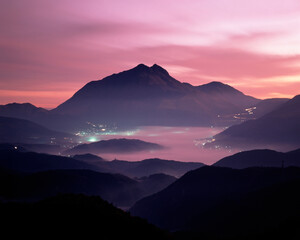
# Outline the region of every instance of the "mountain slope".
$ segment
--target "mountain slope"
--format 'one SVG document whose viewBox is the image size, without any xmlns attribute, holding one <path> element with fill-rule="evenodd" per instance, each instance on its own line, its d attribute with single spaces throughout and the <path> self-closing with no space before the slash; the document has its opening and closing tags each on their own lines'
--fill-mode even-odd
<svg viewBox="0 0 300 240">
<path fill-rule="evenodd" d="M 233 169 L 216 167 L 203 167 L 189 172 L 165 189 L 158 193 L 140 200 L 131 208 L 130 212 L 135 215 L 145 218 L 150 222 L 155 224 L 163 228 L 171 230 L 185 230 L 189 227 L 191 222 L 196 218 L 219 205 L 227 201 L 232 201 L 240 198 L 246 194 L 278 183 L 285 182 L 296 179 L 300 179 L 300 168 L 287 168 L 283 170 L 279 168 L 249 168 L 241 170 L 237 170 Z"/>
<path fill-rule="evenodd" d="M 300 186 L 300 179 L 277 184 L 254 191 L 247 194 L 238 199 L 227 201 L 208 211 L 200 216 L 195 217 L 190 224 L 189 229 L 190 231 L 208 235 L 217 239 L 221 236 L 226 239 L 257 239 L 261 240 L 266 239 L 299 239 L 300 235 L 298 229 L 300 209 L 299 207 L 300 195 L 297 191 Z"/>
<path fill-rule="evenodd" d="M 271 112 L 256 120 L 247 121 L 239 125 L 232 126 L 214 137 L 215 138 L 214 145 L 228 146 L 235 147 L 239 147 L 246 149 L 263 146 L 265 147 L 272 146 L 278 148 L 276 149 L 288 150 L 299 147 L 300 141 L 300 94 Z"/>
<path fill-rule="evenodd" d="M 48 129 L 47 128 L 35 123 L 28 120 L 21 119 L 15 118 L 4 117 L 0 117 L 0 142 L 5 143 L 3 142 L 12 143 L 50 143 L 53 138 L 55 142 L 64 142 L 66 137 L 70 140 L 76 138 L 76 136 L 66 133 L 59 132 Z"/>
<path fill-rule="evenodd" d="M 291 99 L 285 98 L 272 98 L 268 99 L 265 99 L 261 101 L 255 105 L 255 109 L 253 109 L 253 115 L 256 117 L 254 118 L 259 118 L 267 114 L 280 107 L 284 104 L 290 100 Z"/>
<path fill-rule="evenodd" d="M 273 151 L 274 150 L 254 150 L 241 152 L 224 158 L 213 164 L 213 166 L 224 167 L 228 167 L 237 169 L 241 169 L 249 167 L 280 167 L 285 166 L 283 167 L 295 166 L 300 167 L 300 149 L 294 151 L 285 153 Z"/>
<path fill-rule="evenodd" d="M 228 91 L 229 86 L 220 84 L 211 84 L 209 88 L 206 86 L 202 86 L 195 87 L 189 84 L 182 83 L 171 77 L 167 71 L 156 64 L 151 67 L 141 64 L 134 68 L 117 74 L 116 73 L 101 80 L 90 82 L 77 92 L 68 100 L 60 105 L 55 109 L 51 113 L 69 114 L 88 121 L 105 124 L 113 122 L 119 125 L 205 125 L 212 124 L 216 119 L 218 114 L 233 113 L 242 109 L 246 106 L 250 106 L 258 102 L 256 98 L 249 97 L 237 91 Z M 214 92 L 210 89 L 216 89 Z"/>
<path fill-rule="evenodd" d="M 219 107 L 220 109 L 220 114 L 223 114 L 222 107 L 223 109 L 227 105 L 228 109 L 227 113 L 231 112 L 229 111 L 230 108 L 233 110 L 243 109 L 250 106 L 249 103 L 257 103 L 258 101 L 253 98 L 254 97 L 244 95 L 243 93 L 234 88 L 229 85 L 219 82 L 214 81 L 207 84 L 201 85 L 196 87 L 198 91 L 211 101 L 214 101 L 214 107 Z"/>
</svg>

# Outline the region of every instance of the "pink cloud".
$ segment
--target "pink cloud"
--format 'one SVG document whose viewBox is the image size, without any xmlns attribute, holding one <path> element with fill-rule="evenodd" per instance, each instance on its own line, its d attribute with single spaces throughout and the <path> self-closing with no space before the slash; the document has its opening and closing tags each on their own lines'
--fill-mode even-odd
<svg viewBox="0 0 300 240">
<path fill-rule="evenodd" d="M 238 1 L 234 0 L 174 1 L 168 0 L 162 1 L 154 0 L 149 2 L 133 0 L 124 1 L 74 0 L 61 0 L 58 5 L 57 1 L 43 0 L 12 1 L 4 0 L 0 2 L 0 19 L 2 23 L 0 35 L 0 90 L 6 90 L 22 102 L 22 90 L 25 99 L 39 105 L 47 104 L 43 95 L 46 91 L 58 91 L 59 98 L 53 99 L 47 94 L 48 100 L 53 107 L 69 96 L 69 92 L 76 91 L 89 81 L 102 78 L 108 75 L 128 69 L 140 63 L 150 64 L 157 63 L 168 69 L 172 75 L 179 80 L 197 85 L 213 80 L 219 80 L 232 84 L 245 92 L 258 97 L 268 97 L 275 93 L 291 96 L 297 94 L 297 81 L 286 81 L 287 78 L 300 76 L 299 65 L 300 59 L 299 34 L 297 29 L 300 19 L 300 2 L 295 0 Z M 286 87 L 278 87 L 278 80 L 281 76 Z M 28 99 L 29 91 L 40 92 L 39 98 L 36 94 Z M 1 96 L 0 103 L 7 103 L 11 98 Z M 19 95 L 13 95 L 14 90 Z"/>
</svg>

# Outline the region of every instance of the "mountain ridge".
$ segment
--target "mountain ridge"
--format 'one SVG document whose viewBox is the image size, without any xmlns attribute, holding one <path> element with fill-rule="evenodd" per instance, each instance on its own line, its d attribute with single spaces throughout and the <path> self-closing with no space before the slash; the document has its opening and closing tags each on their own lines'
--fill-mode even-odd
<svg viewBox="0 0 300 240">
<path fill-rule="evenodd" d="M 29 120 L 17 118 L 7 117 L 0 116 L 0 142 L 3 143 L 51 143 L 51 138 L 55 138 L 55 141 L 60 142 L 64 142 L 65 138 L 72 139 L 76 139 L 76 136 L 72 135 L 72 134 L 55 131 L 47 128 L 41 125 L 36 123 Z"/>
<path fill-rule="evenodd" d="M 51 111 L 52 113 L 69 114 L 87 120 L 108 123 L 115 122 L 120 125 L 132 125 L 136 126 L 159 125 L 163 126 L 166 125 L 178 126 L 183 125 L 189 126 L 211 125 L 217 120 L 217 116 L 224 113 L 234 113 L 254 104 L 260 100 L 245 95 L 241 92 L 227 85 L 219 83 L 213 83 L 202 86 L 193 86 L 189 84 L 180 82 L 174 78 L 163 68 L 155 63 L 151 68 L 143 64 L 139 65 L 131 69 L 115 74 L 113 74 L 100 80 L 92 81 L 88 83 L 80 89 L 70 98 Z M 212 91 L 211 88 L 217 88 L 217 91 Z"/>
<path fill-rule="evenodd" d="M 131 69 L 116 73 L 110 75 L 101 79 L 88 82 L 68 99 L 53 109 L 49 110 L 35 109 L 34 113 L 28 113 L 24 114 L 19 110 L 15 110 L 12 105 L 8 105 L 0 106 L 0 116 L 15 117 L 23 118 L 46 126 L 51 129 L 70 132 L 74 132 L 80 129 L 89 129 L 88 121 L 99 125 L 117 126 L 123 128 L 142 126 L 207 126 L 216 125 L 227 126 L 228 122 L 220 121 L 219 116 L 240 112 L 251 106 L 259 102 L 261 100 L 246 95 L 229 85 L 218 82 L 212 82 L 198 86 L 194 86 L 188 83 L 181 82 L 171 76 L 166 69 L 156 64 L 149 67 L 144 64 L 140 64 Z M 233 122 L 239 121 L 233 118 Z"/>
<path fill-rule="evenodd" d="M 280 105 L 268 113 L 257 119 L 247 121 L 238 125 L 234 125 L 222 132 L 214 136 L 215 141 L 207 146 L 215 145 L 246 149 L 261 148 L 261 146 L 282 151 L 287 151 L 299 147 L 300 141 L 300 95 L 296 95 L 295 97 Z"/>
<path fill-rule="evenodd" d="M 264 149 L 260 149 L 258 150 L 253 150 L 241 152 L 227 157 L 223 158 L 212 165 L 212 166 L 223 167 L 227 167 L 237 169 L 242 169 L 250 167 L 280 167 L 280 168 L 293 166 L 300 167 L 300 149 L 298 149 L 285 153 L 272 150 Z"/>
</svg>

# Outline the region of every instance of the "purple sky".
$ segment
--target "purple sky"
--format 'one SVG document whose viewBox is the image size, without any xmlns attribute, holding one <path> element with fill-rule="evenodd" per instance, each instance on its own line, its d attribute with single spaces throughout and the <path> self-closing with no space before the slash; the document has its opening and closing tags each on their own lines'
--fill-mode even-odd
<svg viewBox="0 0 300 240">
<path fill-rule="evenodd" d="M 171 75 L 180 81 L 198 85 L 213 81 L 221 81 L 231 85 L 247 94 L 262 98 L 277 97 L 291 97 L 300 93 L 300 0 L 190 0 L 183 1 L 171 0 L 154 0 L 150 1 L 134 0 L 119 1 L 89 0 L 0 0 L 0 19 L 1 23 L 0 40 L 0 105 L 12 102 L 30 102 L 36 105 L 46 107 L 54 107 L 67 99 L 86 83 L 133 67 L 140 63 L 151 65 L 156 63 L 167 69 Z"/>
</svg>

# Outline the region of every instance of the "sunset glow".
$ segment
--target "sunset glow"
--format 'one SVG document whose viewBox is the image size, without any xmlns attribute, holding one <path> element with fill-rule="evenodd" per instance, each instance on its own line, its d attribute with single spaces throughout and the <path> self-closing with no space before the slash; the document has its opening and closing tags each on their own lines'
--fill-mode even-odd
<svg viewBox="0 0 300 240">
<path fill-rule="evenodd" d="M 40 107 L 53 108 L 69 98 L 86 83 L 133 67 L 141 63 L 151 66 L 156 63 L 168 70 L 171 75 L 180 81 L 198 85 L 213 81 L 220 81 L 231 85 L 244 93 L 258 98 L 289 97 L 299 94 L 300 78 L 300 1 L 296 0 L 255 0 L 251 1 L 241 0 L 208 0 L 200 1 L 192 0 L 182 1 L 160 0 L 146 1 L 66 0 L 57 1 L 43 0 L 26 0 L 22 1 L 2 0 L 0 4 L 1 27 L 0 38 L 0 104 L 6 104 L 10 102 L 30 102 Z"/>
</svg>

